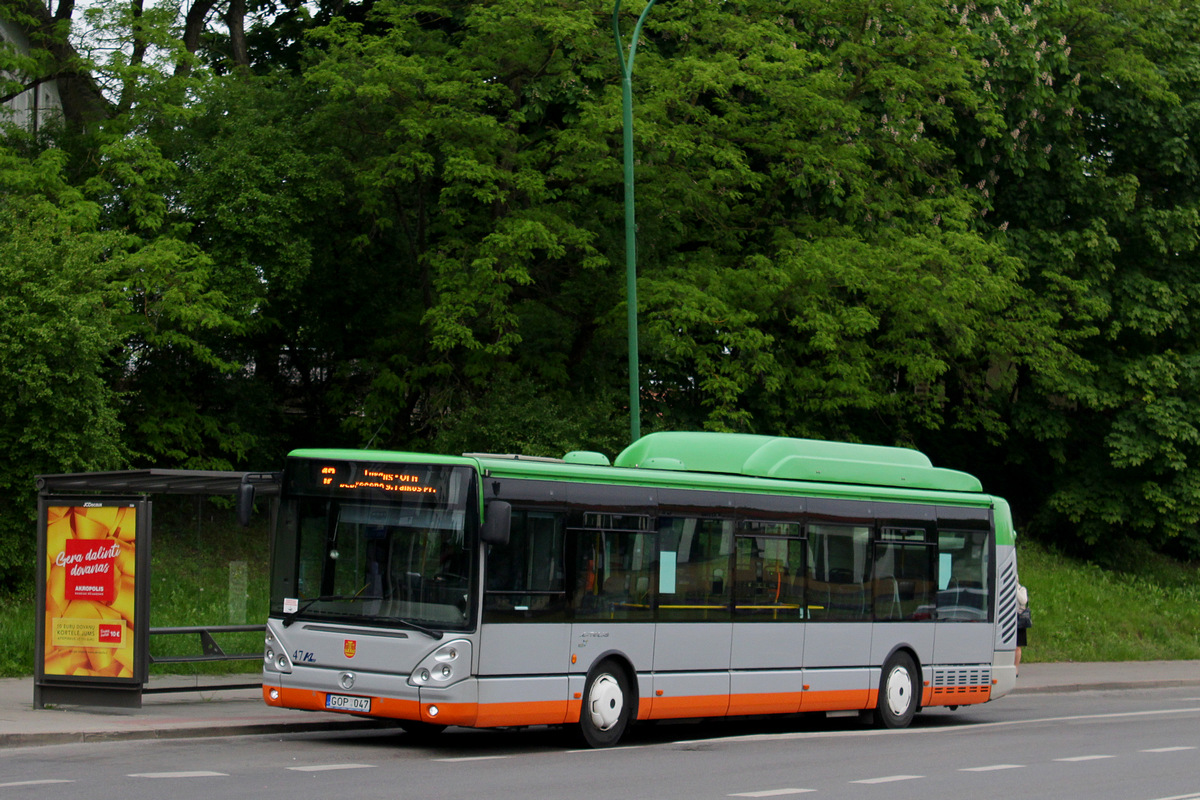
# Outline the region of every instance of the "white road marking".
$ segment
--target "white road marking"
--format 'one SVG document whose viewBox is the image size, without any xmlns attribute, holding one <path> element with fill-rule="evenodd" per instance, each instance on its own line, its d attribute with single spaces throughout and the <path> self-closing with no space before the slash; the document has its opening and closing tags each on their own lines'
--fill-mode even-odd
<svg viewBox="0 0 1200 800">
<path fill-rule="evenodd" d="M 332 764 L 328 765 L 316 765 L 292 767 L 287 768 L 292 771 L 311 772 L 317 772 L 341 770 L 355 769 L 374 768 L 374 765 L 360 764 Z"/>
<path fill-rule="evenodd" d="M 1162 753 L 1184 751 L 1197 749 L 1193 746 L 1174 746 L 1172 747 L 1166 747 L 1142 750 L 1138 752 L 1149 753 Z"/>
<path fill-rule="evenodd" d="M 771 734 L 750 734 L 695 740 L 683 740 L 662 744 L 639 746 L 635 747 L 675 747 L 683 744 L 700 743 L 708 744 L 725 743 L 750 743 L 797 740 L 802 739 L 827 739 L 901 735 L 912 736 L 929 734 L 936 735 L 956 735 L 964 732 L 994 728 L 1109 719 L 1119 719 L 1149 716 L 1188 714 L 1200 713 L 1200 707 L 1188 707 L 1142 711 L 1040 718 L 948 725 L 944 727 L 798 732 Z M 571 752 L 604 752 L 604 750 L 588 751 L 581 750 Z"/>
<path fill-rule="evenodd" d="M 879 784 L 918 779 L 922 778 L 925 776 L 913 775 L 894 775 L 877 778 L 852 781 L 850 783 L 865 784 Z"/>
<path fill-rule="evenodd" d="M 1193 793 L 1191 794 L 1174 796 L 1172 797 L 1156 798 L 1156 800 L 1196 800 L 1200 799 L 1200 793 Z"/>
<path fill-rule="evenodd" d="M 977 772 L 983 772 L 1003 770 L 1024 768 L 1025 765 L 1007 764 L 997 764 L 985 766 L 968 768 L 963 768 L 958 771 Z"/>
<path fill-rule="evenodd" d="M 184 778 L 207 777 L 228 777 L 228 774 L 219 772 L 207 771 L 180 771 L 178 772 L 165 772 L 129 774 L 128 777 L 154 778 L 154 779 L 165 778 Z"/>
<path fill-rule="evenodd" d="M 54 784 L 73 783 L 73 780 L 57 779 L 45 779 L 41 780 L 32 780 L 4 783 L 0 783 L 0 788 L 26 786 Z"/>
<path fill-rule="evenodd" d="M 509 758 L 509 756 L 478 756 L 476 757 L 465 757 L 449 758 L 433 759 L 436 761 L 446 763 L 457 763 L 477 761 L 498 760 Z"/>
<path fill-rule="evenodd" d="M 729 797 L 740 797 L 755 798 L 772 797 L 807 793 L 817 791 L 812 789 L 792 788 L 784 788 L 780 789 L 730 794 Z"/>
<path fill-rule="evenodd" d="M 1053 760 L 1057 762 L 1080 762 L 1113 758 L 1115 757 L 1111 755 L 1096 754 L 1082 756 L 1059 758 Z"/>
</svg>

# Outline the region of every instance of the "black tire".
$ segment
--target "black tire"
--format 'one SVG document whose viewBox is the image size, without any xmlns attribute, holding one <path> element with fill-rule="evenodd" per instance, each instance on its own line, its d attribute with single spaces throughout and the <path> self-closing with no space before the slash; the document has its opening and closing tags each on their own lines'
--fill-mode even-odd
<svg viewBox="0 0 1200 800">
<path fill-rule="evenodd" d="M 905 728 L 910 724 L 917 710 L 919 698 L 918 693 L 917 669 L 913 659 L 906 652 L 898 652 L 891 657 L 883 669 L 875 714 L 875 722 L 879 727 L 893 729 Z"/>
<path fill-rule="evenodd" d="M 611 747 L 619 741 L 629 724 L 632 714 L 634 699 L 626 672 L 614 660 L 605 660 L 593 669 L 585 685 L 579 724 L 579 736 L 586 745 L 593 748 Z"/>
</svg>

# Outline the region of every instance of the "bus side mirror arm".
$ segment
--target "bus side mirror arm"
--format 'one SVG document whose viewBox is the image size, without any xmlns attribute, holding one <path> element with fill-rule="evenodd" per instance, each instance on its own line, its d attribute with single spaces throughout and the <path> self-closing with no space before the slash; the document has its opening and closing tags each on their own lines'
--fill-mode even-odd
<svg viewBox="0 0 1200 800">
<path fill-rule="evenodd" d="M 253 484 L 244 481 L 238 485 L 236 500 L 237 519 L 239 524 L 243 527 L 248 527 L 252 516 L 255 497 L 255 488 Z"/>
<path fill-rule="evenodd" d="M 481 541 L 486 544 L 503 545 L 508 544 L 511 518 L 511 506 L 507 501 L 493 500 L 486 503 L 484 519 L 480 532 Z"/>
</svg>

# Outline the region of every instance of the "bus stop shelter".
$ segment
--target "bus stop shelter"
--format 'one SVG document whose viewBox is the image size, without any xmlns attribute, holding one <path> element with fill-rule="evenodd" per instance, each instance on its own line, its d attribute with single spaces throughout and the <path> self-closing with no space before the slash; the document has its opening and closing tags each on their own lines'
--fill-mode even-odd
<svg viewBox="0 0 1200 800">
<path fill-rule="evenodd" d="M 150 549 L 153 527 L 153 495 L 236 496 L 252 490 L 255 497 L 266 500 L 273 520 L 279 488 L 278 473 L 150 469 L 38 476 L 38 541 L 35 709 L 50 704 L 74 704 L 140 708 L 150 662 L 149 638 L 152 633 L 200 632 L 206 655 L 195 660 L 215 660 L 209 646 L 220 652 L 205 629 L 150 629 Z"/>
</svg>

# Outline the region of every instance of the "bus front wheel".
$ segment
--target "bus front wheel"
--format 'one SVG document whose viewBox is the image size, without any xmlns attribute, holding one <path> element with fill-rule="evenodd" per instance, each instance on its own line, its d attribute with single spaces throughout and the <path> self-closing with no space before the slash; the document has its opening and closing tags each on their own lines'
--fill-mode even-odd
<svg viewBox="0 0 1200 800">
<path fill-rule="evenodd" d="M 881 727 L 894 729 L 908 727 L 917 709 L 917 676 L 915 663 L 907 653 L 899 652 L 892 656 L 885 665 L 881 679 L 874 721 Z"/>
<path fill-rule="evenodd" d="M 579 723 L 579 734 L 587 745 L 594 748 L 608 747 L 617 744 L 627 727 L 632 714 L 632 704 L 633 698 L 626 673 L 615 661 L 605 660 L 594 669 L 587 681 L 584 691 L 584 700 Z"/>
</svg>

